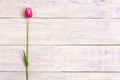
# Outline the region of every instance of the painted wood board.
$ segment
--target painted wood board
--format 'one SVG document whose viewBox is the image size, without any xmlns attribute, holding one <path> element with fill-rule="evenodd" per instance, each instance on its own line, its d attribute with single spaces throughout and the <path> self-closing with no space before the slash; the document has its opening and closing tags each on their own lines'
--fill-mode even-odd
<svg viewBox="0 0 120 80">
<path fill-rule="evenodd" d="M 30 71 L 120 71 L 120 62 L 119 64 L 120 58 L 120 47 L 118 46 L 31 46 L 30 49 L 29 57 L 30 59 Z M 0 71 L 24 71 L 25 69 L 23 61 L 23 49 L 25 49 L 25 47 L 23 46 L 0 46 Z"/>
<path fill-rule="evenodd" d="M 120 43 L 120 20 L 118 19 L 31 19 L 30 34 L 30 44 L 33 45 L 119 45 Z M 26 19 L 0 19 L 0 45 L 24 45 L 26 41 L 25 39 L 26 35 Z"/>
<path fill-rule="evenodd" d="M 32 0 L 28 1 L 24 0 L 11 0 L 7 1 L 5 0 L 1 0 L 0 3 L 0 17 L 4 18 L 8 17 L 6 18 L 23 18 L 24 14 L 23 11 L 24 13 L 24 8 L 27 6 L 29 6 L 33 8 L 34 16 L 34 17 L 45 18 L 120 18 L 120 1 L 118 0 L 86 0 L 88 1 L 84 0 Z"/>
<path fill-rule="evenodd" d="M 30 80 L 47 80 L 45 79 L 50 80 L 57 80 L 55 79 L 60 80 L 120 80 L 120 75 L 119 77 L 120 73 L 60 73 L 62 72 L 58 73 L 60 72 L 56 73 L 58 72 L 52 73 L 48 72 L 50 73 L 38 72 L 30 72 L 29 76 L 30 75 L 29 79 L 30 77 Z M 1 80 L 11 80 L 9 79 L 13 80 L 17 80 L 15 79 L 20 80 L 25 80 L 25 73 L 23 72 L 0 72 L 0 76 L 1 74 L 0 79 Z"/>
</svg>

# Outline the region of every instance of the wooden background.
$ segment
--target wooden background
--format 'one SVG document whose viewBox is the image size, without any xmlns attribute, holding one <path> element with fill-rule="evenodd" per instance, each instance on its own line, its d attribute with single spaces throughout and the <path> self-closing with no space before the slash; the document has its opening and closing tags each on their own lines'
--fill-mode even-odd
<svg viewBox="0 0 120 80">
<path fill-rule="evenodd" d="M 24 16 L 24 9 L 28 6 L 33 8 L 33 18 L 31 19 L 30 34 L 30 73 L 30 80 L 120 80 L 120 0 L 0 0 L 0 80 L 25 80 L 25 69 L 23 61 L 23 49 L 25 49 L 26 25 L 26 19 Z"/>
</svg>

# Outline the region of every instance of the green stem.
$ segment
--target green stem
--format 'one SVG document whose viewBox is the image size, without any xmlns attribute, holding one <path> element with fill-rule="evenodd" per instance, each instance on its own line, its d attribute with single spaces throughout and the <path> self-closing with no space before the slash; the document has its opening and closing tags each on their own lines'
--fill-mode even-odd
<svg viewBox="0 0 120 80">
<path fill-rule="evenodd" d="M 26 54 L 27 60 L 29 63 L 28 53 L 29 55 L 29 25 L 30 21 L 28 17 L 27 27 L 26 40 Z M 29 80 L 29 76 L 28 73 L 29 73 L 28 69 L 28 65 L 26 65 L 26 80 Z"/>
<path fill-rule="evenodd" d="M 26 44 L 26 54 L 28 58 L 29 48 L 29 25 L 30 21 L 28 17 L 27 27 L 27 31 Z"/>
<path fill-rule="evenodd" d="M 29 80 L 28 77 L 29 79 L 28 74 L 28 66 L 26 66 L 26 80 Z"/>
</svg>

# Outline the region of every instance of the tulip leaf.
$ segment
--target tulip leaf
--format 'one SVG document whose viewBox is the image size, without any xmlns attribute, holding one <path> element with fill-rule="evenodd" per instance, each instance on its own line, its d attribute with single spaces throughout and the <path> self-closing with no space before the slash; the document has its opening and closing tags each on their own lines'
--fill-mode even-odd
<svg viewBox="0 0 120 80">
<path fill-rule="evenodd" d="M 26 67 L 29 65 L 28 60 L 28 58 L 24 50 L 23 49 L 24 57 L 24 62 Z"/>
</svg>

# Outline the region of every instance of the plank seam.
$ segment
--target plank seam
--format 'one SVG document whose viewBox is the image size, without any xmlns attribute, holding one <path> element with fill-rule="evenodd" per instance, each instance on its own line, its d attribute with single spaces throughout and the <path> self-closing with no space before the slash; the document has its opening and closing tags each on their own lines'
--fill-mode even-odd
<svg viewBox="0 0 120 80">
<path fill-rule="evenodd" d="M 120 18 L 108 18 L 96 17 L 34 17 L 31 19 L 120 19 Z M 23 17 L 0 17 L 0 19 L 26 19 Z"/>
<path fill-rule="evenodd" d="M 30 44 L 30 46 L 120 46 L 120 44 Z M 27 44 L 0 44 L 0 46 L 25 46 Z"/>
<path fill-rule="evenodd" d="M 30 71 L 28 72 L 33 72 L 46 73 L 120 73 L 120 71 Z M 0 71 L 1 72 L 26 72 L 24 71 Z"/>
</svg>

